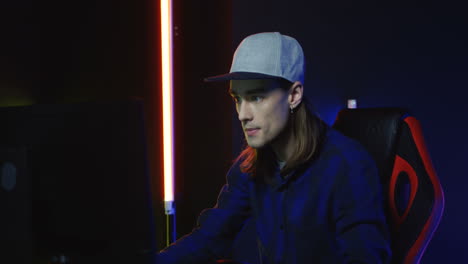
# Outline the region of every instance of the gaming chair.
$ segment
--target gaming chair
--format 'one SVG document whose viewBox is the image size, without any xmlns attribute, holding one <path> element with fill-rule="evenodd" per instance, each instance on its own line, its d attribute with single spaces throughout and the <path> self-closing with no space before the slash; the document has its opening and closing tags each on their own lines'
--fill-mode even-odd
<svg viewBox="0 0 468 264">
<path fill-rule="evenodd" d="M 422 257 L 426 248 L 439 224 L 444 208 L 444 194 L 427 149 L 419 122 L 404 109 L 396 108 L 363 108 L 359 109 L 344 109 L 339 112 L 335 121 L 333 127 L 347 136 L 356 139 L 368 150 L 375 160 L 379 169 L 381 180 L 385 189 L 387 218 L 391 228 L 392 252 L 392 263 L 418 263 Z"/>
</svg>

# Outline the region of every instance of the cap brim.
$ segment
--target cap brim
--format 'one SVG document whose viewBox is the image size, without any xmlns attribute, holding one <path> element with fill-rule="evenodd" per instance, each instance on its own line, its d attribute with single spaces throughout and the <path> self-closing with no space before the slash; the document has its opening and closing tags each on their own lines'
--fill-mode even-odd
<svg viewBox="0 0 468 264">
<path fill-rule="evenodd" d="M 260 73 L 248 72 L 233 72 L 227 74 L 209 77 L 204 79 L 205 82 L 230 81 L 228 80 L 245 80 L 264 79 L 282 79 L 281 77 L 264 74 Z"/>
</svg>

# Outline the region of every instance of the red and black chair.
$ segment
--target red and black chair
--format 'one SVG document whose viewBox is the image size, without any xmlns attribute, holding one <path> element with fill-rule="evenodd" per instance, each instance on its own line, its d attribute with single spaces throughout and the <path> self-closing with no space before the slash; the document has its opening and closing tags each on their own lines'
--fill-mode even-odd
<svg viewBox="0 0 468 264">
<path fill-rule="evenodd" d="M 404 109 L 396 108 L 363 108 L 359 109 L 344 109 L 339 112 L 333 127 L 347 136 L 356 139 L 371 153 L 377 164 L 386 195 L 386 212 L 391 228 L 392 250 L 393 256 L 392 263 L 418 263 L 422 257 L 426 248 L 439 224 L 444 209 L 444 197 L 442 188 L 432 163 L 423 135 L 419 121 Z"/>
</svg>

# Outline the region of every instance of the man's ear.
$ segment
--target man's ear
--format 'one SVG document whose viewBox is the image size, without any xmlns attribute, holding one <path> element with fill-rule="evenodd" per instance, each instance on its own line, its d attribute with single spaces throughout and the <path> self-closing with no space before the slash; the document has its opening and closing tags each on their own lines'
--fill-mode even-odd
<svg viewBox="0 0 468 264">
<path fill-rule="evenodd" d="M 288 101 L 288 102 L 291 108 L 294 109 L 302 102 L 303 94 L 303 86 L 301 82 L 299 81 L 297 81 L 293 83 L 289 90 Z"/>
</svg>

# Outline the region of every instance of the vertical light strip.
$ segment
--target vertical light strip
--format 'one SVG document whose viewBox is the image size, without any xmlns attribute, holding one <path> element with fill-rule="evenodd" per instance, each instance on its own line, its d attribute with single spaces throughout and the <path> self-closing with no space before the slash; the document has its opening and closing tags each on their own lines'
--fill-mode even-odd
<svg viewBox="0 0 468 264">
<path fill-rule="evenodd" d="M 172 48 L 173 44 L 172 31 L 172 0 L 160 0 L 161 24 L 161 46 L 162 92 L 163 118 L 163 142 L 164 174 L 164 199 L 166 206 L 166 214 L 173 214 L 174 188 L 174 162 L 173 115 L 173 52 Z"/>
</svg>

